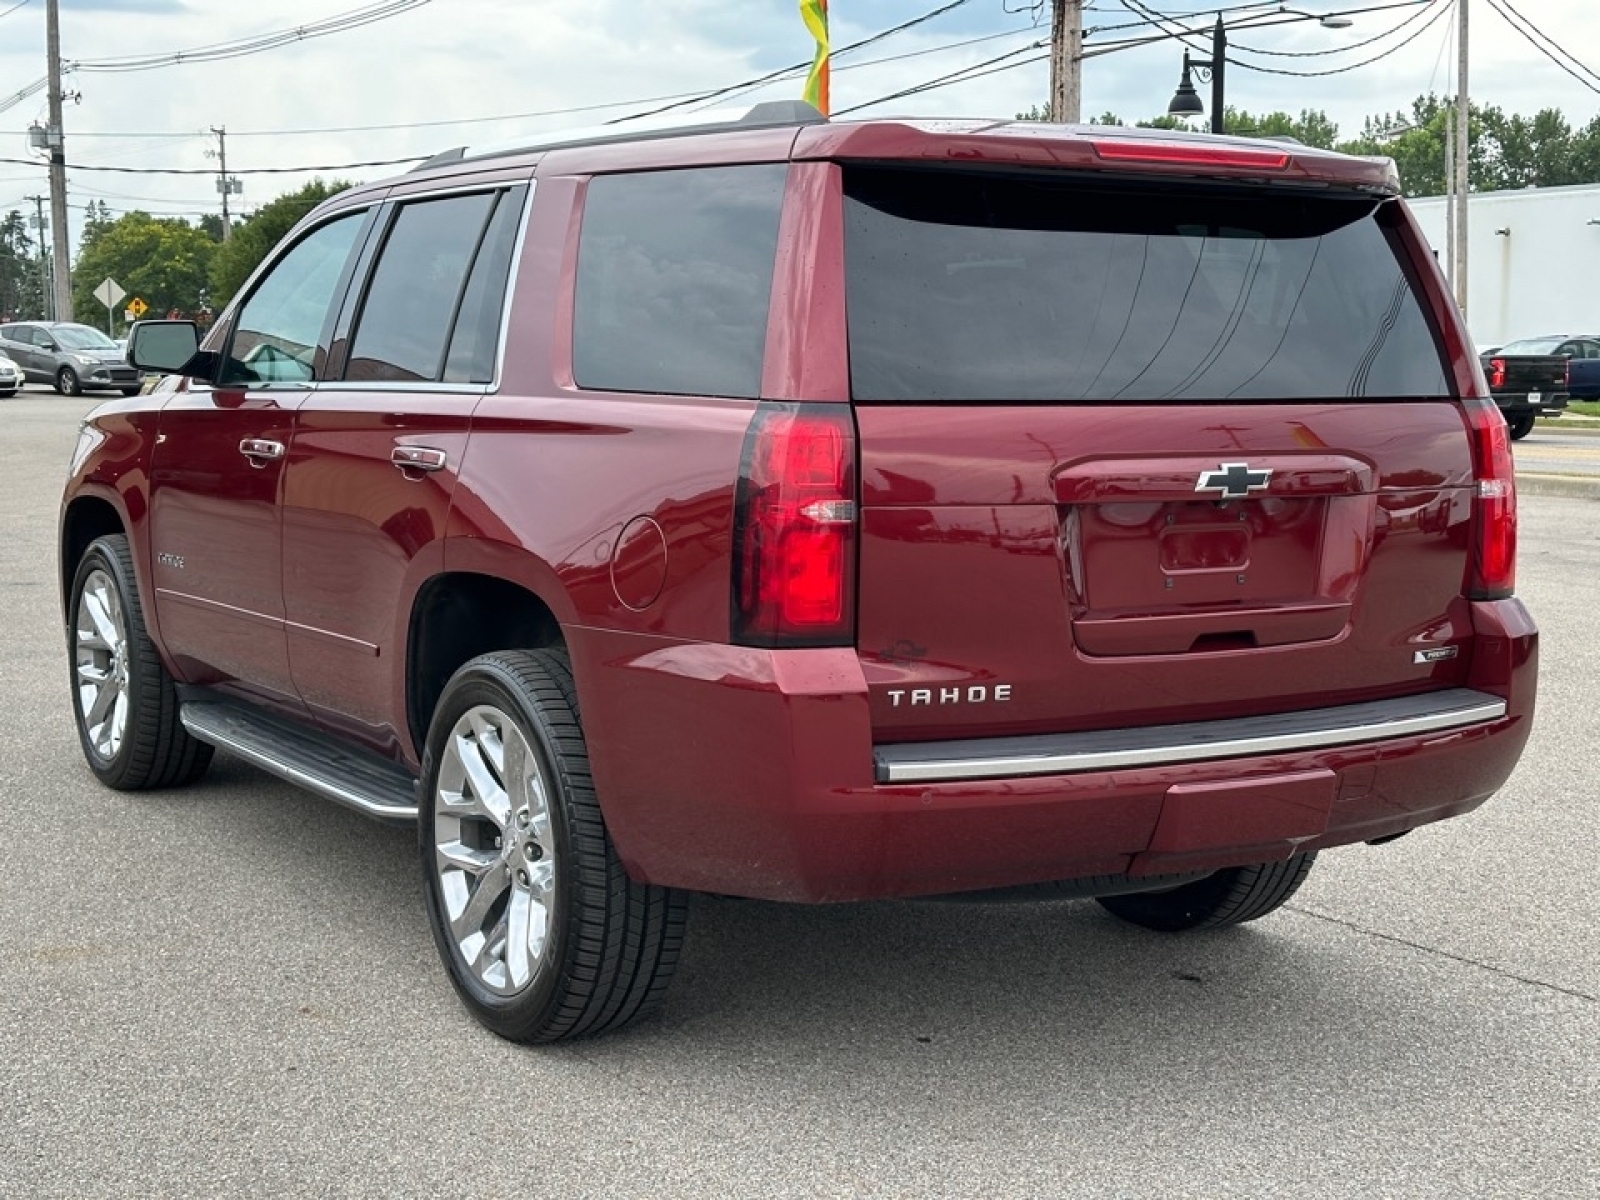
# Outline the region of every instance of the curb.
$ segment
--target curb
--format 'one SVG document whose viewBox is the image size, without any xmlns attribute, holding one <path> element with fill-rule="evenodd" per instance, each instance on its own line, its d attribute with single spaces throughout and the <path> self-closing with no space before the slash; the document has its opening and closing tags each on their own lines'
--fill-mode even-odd
<svg viewBox="0 0 1600 1200">
<path fill-rule="evenodd" d="M 1600 500 L 1600 477 L 1549 474 L 1518 471 L 1515 476 L 1518 494 Z"/>
</svg>

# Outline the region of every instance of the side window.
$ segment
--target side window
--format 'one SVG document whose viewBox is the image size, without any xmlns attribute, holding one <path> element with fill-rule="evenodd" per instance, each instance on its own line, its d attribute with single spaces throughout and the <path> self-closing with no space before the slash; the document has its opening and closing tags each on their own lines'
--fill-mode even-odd
<svg viewBox="0 0 1600 1200">
<path fill-rule="evenodd" d="M 510 267 L 526 194 L 523 188 L 502 195 L 481 245 L 464 293 L 449 350 L 443 378 L 446 382 L 492 383 L 501 327 L 501 320 Z"/>
<path fill-rule="evenodd" d="M 303 238 L 273 266 L 240 310 L 223 374 L 223 384 L 244 384 L 311 381 L 318 366 L 317 349 L 344 269 L 363 224 L 365 212 L 355 212 L 322 225 Z"/>
<path fill-rule="evenodd" d="M 400 207 L 380 251 L 354 332 L 345 379 L 359 381 L 432 381 L 440 378 L 450 335 L 472 262 L 499 194 L 487 192 L 410 203 Z"/>
<path fill-rule="evenodd" d="M 580 388 L 755 398 L 759 392 L 786 164 L 765 164 L 594 177 L 589 184 L 582 218 L 574 308 L 573 371 Z"/>
</svg>

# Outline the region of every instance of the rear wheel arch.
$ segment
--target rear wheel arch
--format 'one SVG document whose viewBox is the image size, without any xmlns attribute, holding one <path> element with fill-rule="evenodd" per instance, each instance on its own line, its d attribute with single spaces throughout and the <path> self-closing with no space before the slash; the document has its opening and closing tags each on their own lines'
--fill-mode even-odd
<svg viewBox="0 0 1600 1200">
<path fill-rule="evenodd" d="M 541 597 L 521 585 L 499 577 L 469 572 L 452 572 L 434 576 L 421 586 L 413 599 L 407 637 L 406 682 L 406 720 L 413 743 L 419 750 L 426 745 L 431 719 L 448 681 L 462 665 L 482 655 L 505 650 L 529 650 L 564 646 L 564 634 L 552 609 Z"/>
</svg>

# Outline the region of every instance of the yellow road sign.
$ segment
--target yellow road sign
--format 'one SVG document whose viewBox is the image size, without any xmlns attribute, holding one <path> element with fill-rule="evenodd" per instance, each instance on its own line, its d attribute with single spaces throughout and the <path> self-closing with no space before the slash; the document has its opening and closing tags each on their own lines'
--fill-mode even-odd
<svg viewBox="0 0 1600 1200">
<path fill-rule="evenodd" d="M 148 310 L 148 305 L 140 297 L 135 297 L 127 304 L 127 312 L 132 314 L 135 319 L 141 318 Z"/>
</svg>

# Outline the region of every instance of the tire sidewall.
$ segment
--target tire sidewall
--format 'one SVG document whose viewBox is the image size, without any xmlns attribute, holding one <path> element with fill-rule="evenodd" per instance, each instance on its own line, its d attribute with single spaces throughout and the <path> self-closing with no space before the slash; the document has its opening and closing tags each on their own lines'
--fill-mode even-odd
<svg viewBox="0 0 1600 1200">
<path fill-rule="evenodd" d="M 81 393 L 81 380 L 76 371 L 70 367 L 64 366 L 59 368 L 55 377 L 55 385 L 60 394 L 68 396 L 75 396 Z"/>
<path fill-rule="evenodd" d="M 567 928 L 578 866 L 569 835 L 567 782 L 538 711 L 511 677 L 492 660 L 468 663 L 448 684 L 435 711 L 424 758 L 418 820 L 420 856 L 427 913 L 436 944 L 455 988 L 491 1030 L 519 1040 L 544 1022 L 567 967 L 563 959 L 573 933 Z M 434 806 L 445 741 L 463 714 L 479 705 L 491 705 L 515 720 L 536 757 L 546 785 L 552 837 L 556 850 L 556 875 L 549 937 L 535 978 L 520 992 L 505 997 L 486 988 L 466 964 L 451 932 L 441 897 L 435 855 Z"/>
</svg>

